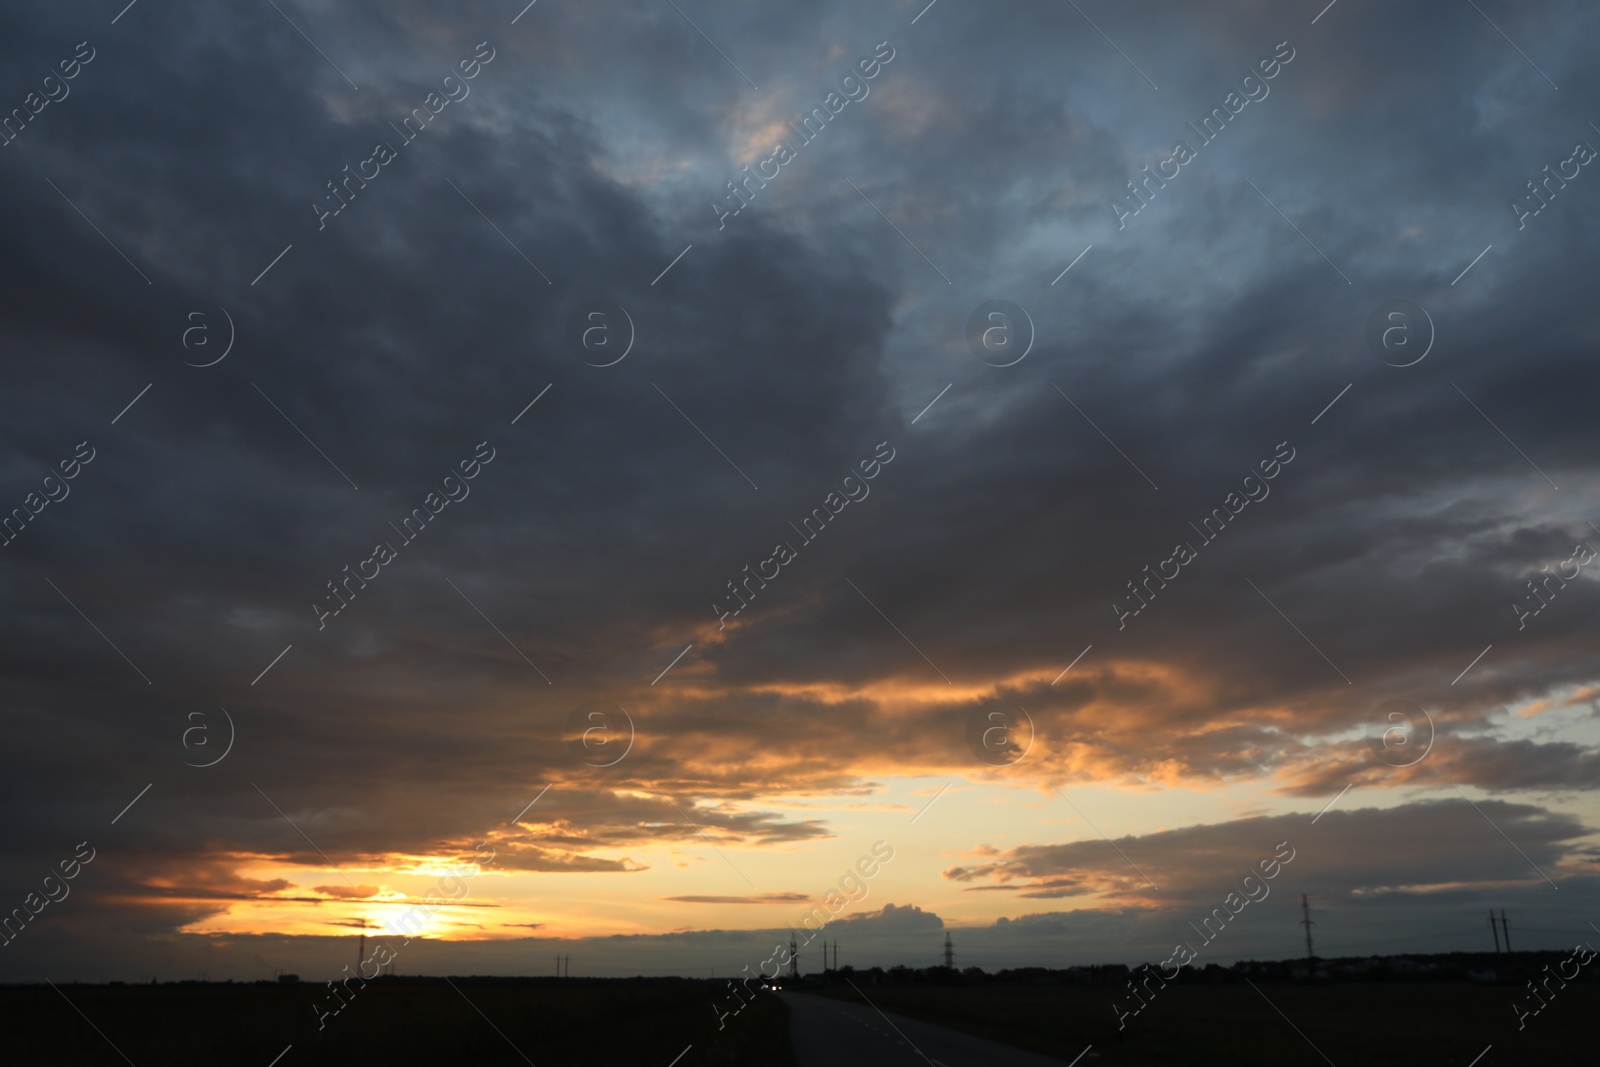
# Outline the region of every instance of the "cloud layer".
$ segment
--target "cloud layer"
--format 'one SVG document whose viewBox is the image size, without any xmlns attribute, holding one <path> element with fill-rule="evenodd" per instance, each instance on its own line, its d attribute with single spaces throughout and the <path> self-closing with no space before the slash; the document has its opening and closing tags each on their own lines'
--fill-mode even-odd
<svg viewBox="0 0 1600 1067">
<path fill-rule="evenodd" d="M 1159 892 L 1080 825 L 1000 839 L 968 827 L 884 916 L 937 918 L 934 897 L 1023 897 L 1092 907 L 1112 927 L 1210 902 L 1222 871 L 1286 836 L 1284 805 L 1319 804 L 1352 783 L 1383 805 L 1328 813 L 1295 865 L 1306 892 L 1410 917 L 1420 896 L 1549 890 L 1529 866 L 1587 893 L 1596 814 L 1594 576 L 1545 582 L 1593 528 L 1594 211 L 1587 169 L 1521 225 L 1507 203 L 1593 132 L 1595 12 L 1578 4 L 1484 8 L 1527 59 L 1471 9 L 1430 2 L 1397 12 L 1350 0 L 1323 15 L 1224 1 L 1090 15 L 1126 58 L 1072 8 L 923 6 L 695 7 L 710 44 L 670 7 L 500 5 L 353 5 L 219 13 L 199 4 L 39 12 L 3 42 L 2 92 L 32 117 L 8 145 L 0 403 L 8 527 L 0 620 L 7 827 L 0 886 L 19 905 L 42 871 L 87 837 L 105 859 L 0 959 L 0 978 L 37 978 L 48 945 L 68 971 L 122 973 L 157 943 L 172 967 L 222 973 L 227 952 L 191 931 L 242 906 L 377 899 L 385 871 L 417 871 L 493 841 L 500 870 L 553 879 L 601 873 L 623 884 L 704 856 L 791 857 L 848 835 L 845 820 L 805 805 L 878 796 L 892 780 L 958 777 L 1030 798 L 1086 784 L 1146 793 L 1247 789 L 1269 813 L 1117 839 Z M 1111 206 L 1282 40 L 1295 59 L 1123 227 Z M 896 57 L 724 228 L 712 206 L 882 41 Z M 1026 308 L 1035 336 L 1027 358 L 1004 369 L 973 358 L 967 317 L 997 297 Z M 1422 305 L 1437 336 L 1425 360 L 1396 368 L 1368 348 L 1368 317 L 1396 298 Z M 967 724 L 995 704 L 1027 709 L 1035 741 L 1024 762 L 1000 771 L 973 758 Z M 616 892 L 727 912 L 746 899 L 796 907 L 812 889 L 784 872 L 773 885 Z M 624 307 L 633 348 L 611 367 L 585 355 L 586 313 L 603 300 Z M 1420 763 L 1378 749 L 1394 700 L 1414 708 Z M 21 102 L 86 39 L 95 55 L 38 113 Z M 1234 507 L 1245 475 L 1286 448 L 1295 454 L 1258 500 Z M 826 503 L 884 445 L 895 451 L 862 500 Z M 1091 922 L 1072 911 L 984 926 L 997 949 L 1027 924 Z M 586 701 L 614 708 L 603 739 L 572 728 Z M 777 578 L 746 583 L 777 542 L 796 554 Z M 613 926 L 671 938 L 672 921 L 630 911 Z M 84 442 L 95 455 L 60 491 L 49 485 Z M 1148 579 L 1183 543 L 1194 555 L 1177 577 Z M 484 443 L 495 455 L 469 482 L 458 465 Z M 432 116 L 412 141 L 400 125 L 419 106 Z M 404 141 L 375 178 L 361 161 Z M 460 61 L 494 54 L 468 83 Z"/>
</svg>

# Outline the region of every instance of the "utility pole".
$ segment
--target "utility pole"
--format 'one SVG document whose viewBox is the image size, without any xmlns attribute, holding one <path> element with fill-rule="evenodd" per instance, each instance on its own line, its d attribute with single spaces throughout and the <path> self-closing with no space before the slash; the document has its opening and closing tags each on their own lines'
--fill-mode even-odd
<svg viewBox="0 0 1600 1067">
<path fill-rule="evenodd" d="M 948 969 L 953 969 L 953 947 L 950 934 L 947 931 L 944 947 L 944 966 Z"/>
<path fill-rule="evenodd" d="M 798 946 L 793 934 L 790 939 L 789 948 L 791 955 L 791 962 L 790 977 L 797 980 L 800 976 L 798 960 Z"/>
<path fill-rule="evenodd" d="M 1308 970 L 1313 966 L 1314 953 L 1311 927 L 1316 924 L 1309 918 L 1309 908 L 1306 895 L 1302 893 L 1302 903 L 1303 917 L 1301 924 L 1305 929 L 1305 934 Z"/>
<path fill-rule="evenodd" d="M 1495 946 L 1495 950 L 1497 954 L 1501 951 L 1500 946 L 1500 940 L 1496 917 L 1492 908 L 1489 911 L 1489 922 L 1494 938 Z"/>
<path fill-rule="evenodd" d="M 1511 946 L 1509 932 L 1509 923 L 1503 908 L 1501 911 L 1501 927 L 1504 934 L 1507 954 L 1512 951 Z"/>
</svg>

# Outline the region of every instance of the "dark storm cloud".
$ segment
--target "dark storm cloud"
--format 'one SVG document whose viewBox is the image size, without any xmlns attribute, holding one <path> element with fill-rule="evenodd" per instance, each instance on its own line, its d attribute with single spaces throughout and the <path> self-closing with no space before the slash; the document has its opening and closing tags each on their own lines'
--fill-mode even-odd
<svg viewBox="0 0 1600 1067">
<path fill-rule="evenodd" d="M 1417 770 L 1398 769 L 1373 760 L 1369 744 L 1341 746 L 1346 758 L 1324 756 L 1308 764 L 1289 790 L 1296 795 L 1321 797 L 1351 781 L 1381 783 L 1390 777 L 1410 782 L 1438 781 L 1441 776 L 1447 780 L 1468 781 L 1493 791 L 1540 790 L 1591 790 L 1595 788 L 1597 768 L 1596 754 L 1590 748 L 1569 742 L 1536 743 L 1528 740 L 1495 740 L 1462 737 Z"/>
<path fill-rule="evenodd" d="M 469 850 L 554 780 L 534 828 L 506 829 L 505 863 L 533 871 L 638 869 L 592 852 L 693 837 L 655 787 L 711 832 L 757 845 L 807 841 L 829 830 L 761 811 L 763 798 L 798 789 L 847 789 L 900 769 L 965 766 L 965 716 L 992 695 L 1022 700 L 1040 720 L 1040 776 L 1180 774 L 1202 781 L 1261 779 L 1320 796 L 1375 768 L 1347 738 L 1385 698 L 1428 708 L 1442 739 L 1432 759 L 1457 780 L 1497 791 L 1593 787 L 1591 744 L 1511 736 L 1501 709 L 1593 682 L 1592 593 L 1580 578 L 1521 632 L 1510 607 L 1528 579 L 1591 536 L 1594 222 L 1588 168 L 1520 232 L 1506 202 L 1588 131 L 1595 13 L 1576 4 L 1487 10 L 1561 88 L 1559 94 L 1470 8 L 1431 2 L 1396 12 L 1347 0 L 1319 21 L 1266 4 L 1169 5 L 1146 16 L 1092 12 L 1161 90 L 1157 92 L 1070 8 L 938 6 L 911 29 L 911 11 L 695 9 L 698 23 L 763 90 L 757 93 L 669 7 L 518 6 L 290 9 L 326 60 L 273 10 L 139 5 L 122 16 L 47 7 L 6 38 L 0 99 L 20 103 L 44 71 L 88 38 L 96 58 L 3 150 L 7 254 L 0 269 L 6 509 L 87 440 L 96 457 L 4 550 L 5 799 L 14 829 L 0 884 L 21 886 L 72 842 L 115 834 L 126 888 L 190 867 L 194 893 L 250 893 L 200 856 L 271 855 L 299 864 Z M 899 51 L 872 88 L 722 233 L 707 204 L 763 144 L 756 132 L 805 114 L 849 63 L 886 38 Z M 1119 232 L 1110 202 L 1281 39 L 1298 53 L 1258 102 Z M 882 440 L 897 459 L 725 634 L 710 604 Z M 1260 500 L 1121 632 L 1111 604 L 1284 439 L 1298 455 Z M 324 230 L 312 206 L 484 39 L 496 57 Z M 496 459 L 323 630 L 312 607 L 484 440 Z M 567 712 L 590 697 L 631 708 L 642 740 L 616 768 L 583 767 L 562 744 Z M 1394 296 L 1422 302 L 1439 326 L 1436 350 L 1415 368 L 1383 367 L 1364 346 L 1366 315 Z M 1029 307 L 1040 343 L 1013 369 L 976 363 L 962 338 L 970 308 L 996 295 Z M 572 356 L 569 315 L 596 296 L 624 304 L 639 332 L 628 360 L 601 371 Z M 238 749 L 207 772 L 181 767 L 187 713 L 221 705 L 237 717 Z M 943 685 L 941 674 L 984 695 L 916 708 L 864 693 L 824 702 L 813 689 Z M 225 308 L 238 332 L 230 358 L 203 370 L 178 341 L 197 310 L 220 345 Z M 139 927 L 171 930 L 199 907 L 141 906 Z M 1339 267 L 1333 269 L 1244 179 L 1250 179 Z M 1095 649 L 1057 686 L 1048 680 L 1089 642 Z M 1057 286 L 1048 281 L 1089 242 L 1095 247 Z"/>
<path fill-rule="evenodd" d="M 1577 818 L 1529 805 L 1490 800 L 1476 806 L 1462 799 L 1414 803 L 1387 810 L 1330 811 L 1313 823 L 1302 815 L 1260 817 L 1123 839 L 1116 845 L 1129 859 L 1123 860 L 1102 841 L 1094 839 L 1059 845 L 1023 845 L 986 861 L 948 869 L 943 876 L 959 883 L 980 883 L 991 878 L 1027 897 L 1065 897 L 1095 893 L 1167 906 L 1202 897 L 1206 888 L 1250 874 L 1261 880 L 1260 863 L 1272 860 L 1273 877 L 1292 868 L 1294 884 L 1326 896 L 1350 897 L 1385 892 L 1411 893 L 1466 883 L 1538 882 L 1541 868 L 1561 873 L 1558 863 L 1574 860 L 1573 874 L 1593 876 L 1574 850 L 1578 840 L 1590 832 Z M 1495 828 L 1519 844 L 1507 847 Z"/>
</svg>

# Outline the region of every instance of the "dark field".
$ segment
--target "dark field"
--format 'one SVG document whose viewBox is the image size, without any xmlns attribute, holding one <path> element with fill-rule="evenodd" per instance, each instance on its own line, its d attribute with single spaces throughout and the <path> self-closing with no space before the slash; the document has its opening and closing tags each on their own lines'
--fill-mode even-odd
<svg viewBox="0 0 1600 1067">
<path fill-rule="evenodd" d="M 327 996 L 326 986 L 181 984 L 164 986 L 62 986 L 71 1004 L 49 986 L 0 988 L 1 1063 L 23 1067 L 51 1064 L 193 1067 L 232 1064 L 266 1067 L 291 1044 L 277 1066 L 429 1064 L 667 1067 L 691 1044 L 676 1067 L 793 1067 L 782 998 L 762 995 L 719 1032 L 710 1005 L 724 986 L 689 982 L 455 982 L 459 988 L 415 980 L 369 985 L 319 1032 L 311 1003 Z M 1465 1066 L 1492 1044 L 1478 1066 L 1595 1064 L 1594 1018 L 1600 1017 L 1600 983 L 1571 984 L 1519 1032 L 1511 1005 L 1521 986 L 1443 982 L 1373 982 L 1315 986 L 1270 982 L 1168 986 L 1119 1034 L 1111 1005 L 1122 987 L 1109 985 L 860 986 L 832 986 L 826 993 L 933 1022 L 1071 1061 L 1093 1044 L 1078 1066 L 1215 1064 L 1284 1066 L 1330 1062 L 1338 1066 L 1432 1064 Z"/>
<path fill-rule="evenodd" d="M 1600 1063 L 1595 1022 L 1600 1016 L 1600 983 L 1571 984 L 1519 1032 L 1511 1005 L 1525 989 L 1517 985 L 1443 982 L 1372 982 L 1329 985 L 1258 983 L 1259 991 L 1242 983 L 1169 985 L 1119 1034 L 1111 1002 L 1129 998 L 1121 985 L 1025 986 L 862 986 L 859 994 L 848 986 L 830 987 L 829 995 L 860 1002 L 863 995 L 878 1007 L 1072 1061 L 1091 1043 L 1093 1048 L 1077 1067 L 1119 1064 L 1159 1067 L 1170 1064 L 1293 1067 L 1300 1065 L 1469 1065 L 1490 1043 L 1494 1046 L 1477 1067 L 1503 1067 L 1508 1064 L 1571 1065 Z"/>
<path fill-rule="evenodd" d="M 311 1004 L 328 996 L 326 985 L 231 985 L 112 986 L 12 987 L 0 989 L 0 1060 L 9 1067 L 42 1065 L 168 1067 L 267 1066 L 292 1043 L 276 1067 L 451 1065 L 612 1065 L 665 1067 L 692 1044 L 676 1067 L 729 1067 L 733 1065 L 791 1066 L 785 1006 L 773 995 L 759 996 L 719 1033 L 710 1003 L 725 990 L 723 983 L 584 982 L 510 983 L 455 979 L 459 991 L 444 983 L 376 982 L 359 991 L 348 1006 L 319 1032 Z"/>
</svg>

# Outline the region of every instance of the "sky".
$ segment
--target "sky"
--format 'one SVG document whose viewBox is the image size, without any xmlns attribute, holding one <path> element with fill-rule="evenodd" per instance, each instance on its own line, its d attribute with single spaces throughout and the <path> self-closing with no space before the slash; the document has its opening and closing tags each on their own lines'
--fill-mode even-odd
<svg viewBox="0 0 1600 1067">
<path fill-rule="evenodd" d="M 1567 948 L 1600 922 L 1600 681 L 1595 353 L 1597 10 L 1575 2 L 1048 3 L 392 3 L 95 3 L 5 10 L 0 293 L 0 539 L 1 982 L 325 974 L 356 958 L 360 936 L 408 937 L 396 972 L 435 973 L 599 975 L 736 973 L 800 930 L 802 970 L 821 967 L 816 926 L 853 967 L 936 964 L 948 933 L 960 967 L 1055 966 L 1162 959 L 1187 938 L 1205 963 L 1303 954 L 1303 896 L 1320 956 L 1491 949 L 1488 909 L 1505 909 L 1517 948 Z M 1251 897 L 1212 938 L 1200 926 L 1237 891 Z"/>
</svg>

